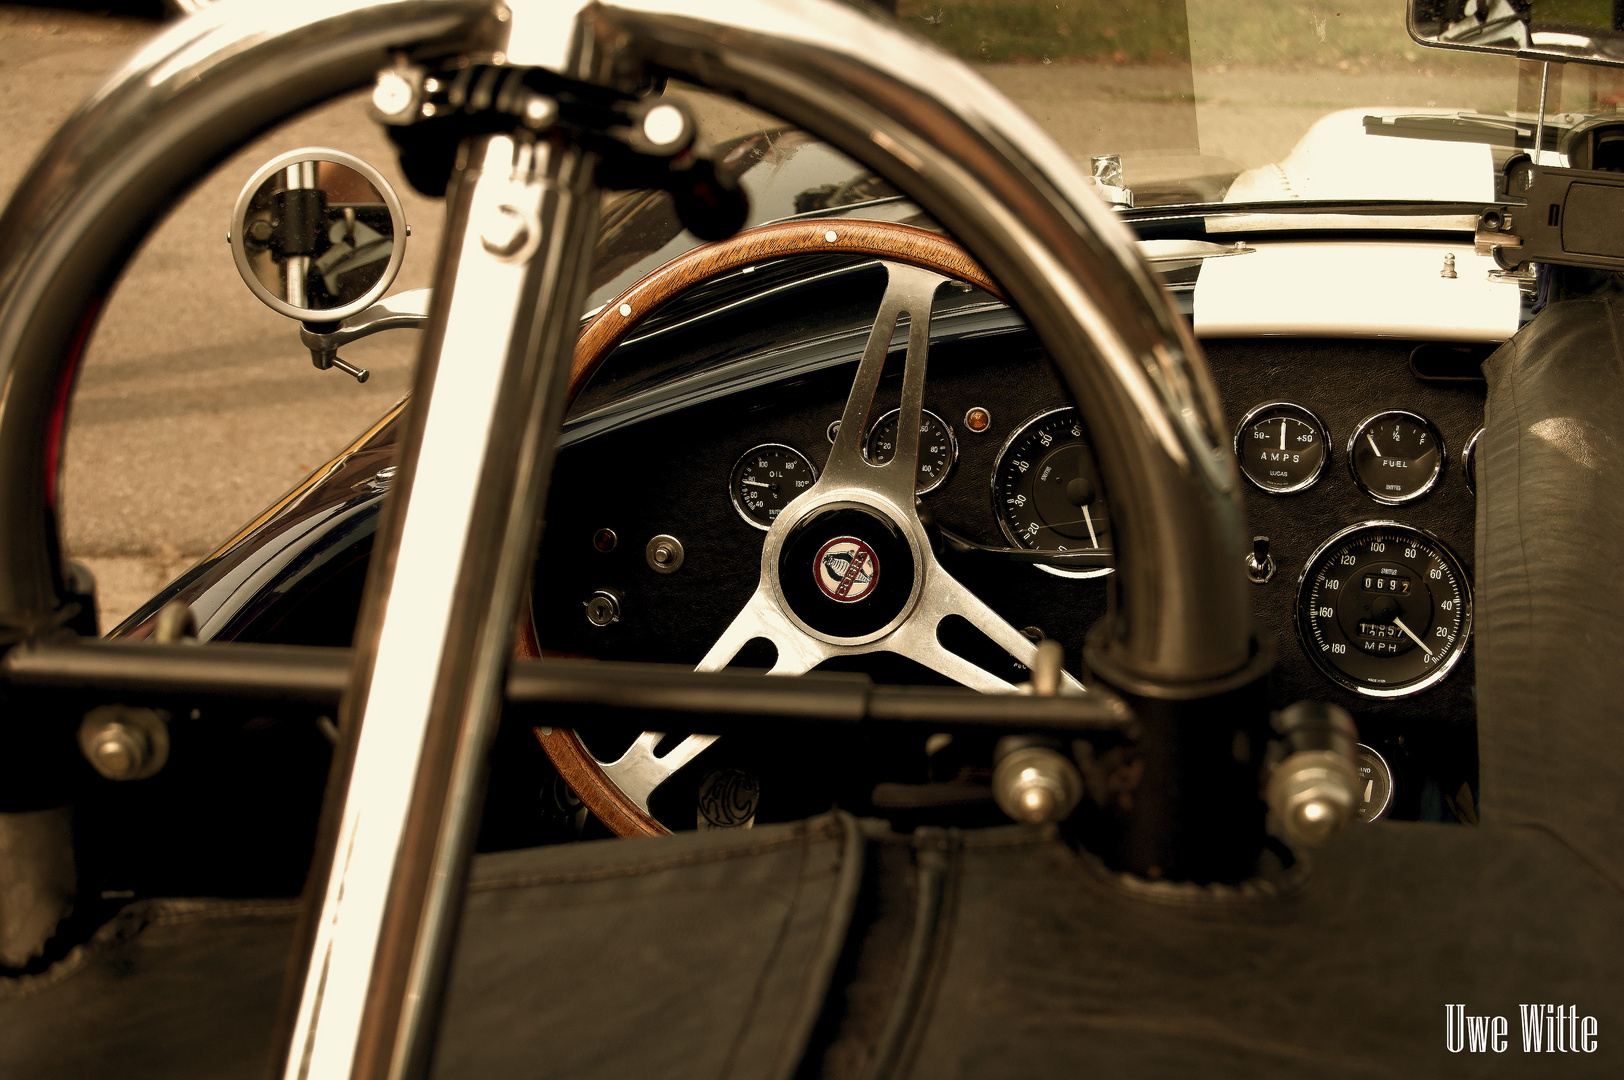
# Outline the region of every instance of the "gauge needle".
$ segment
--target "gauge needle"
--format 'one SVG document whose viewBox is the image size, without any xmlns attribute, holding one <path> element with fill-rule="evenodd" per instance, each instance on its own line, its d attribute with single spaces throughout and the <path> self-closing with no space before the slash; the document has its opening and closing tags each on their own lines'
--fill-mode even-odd
<svg viewBox="0 0 1624 1080">
<path fill-rule="evenodd" d="M 1057 529 L 1081 523 L 1086 523 L 1089 529 L 1094 548 L 1100 547 L 1090 513 L 1087 508 L 1083 506 L 1084 518 L 1054 523 L 1044 522 L 1043 527 L 1051 529 Z"/>
<path fill-rule="evenodd" d="M 1372 433 L 1367 432 L 1367 439 L 1378 457 L 1384 456 L 1375 441 Z"/>
<path fill-rule="evenodd" d="M 746 485 L 767 488 L 771 487 L 772 485 L 768 483 L 746 479 L 741 482 Z"/>
<path fill-rule="evenodd" d="M 1419 646 L 1424 650 L 1429 657 L 1434 655 L 1431 649 L 1399 618 L 1395 618 L 1393 623 L 1397 626 Z"/>
<path fill-rule="evenodd" d="M 1286 446 L 1286 434 L 1287 422 L 1282 418 L 1280 433 L 1280 450 L 1285 452 Z"/>
</svg>

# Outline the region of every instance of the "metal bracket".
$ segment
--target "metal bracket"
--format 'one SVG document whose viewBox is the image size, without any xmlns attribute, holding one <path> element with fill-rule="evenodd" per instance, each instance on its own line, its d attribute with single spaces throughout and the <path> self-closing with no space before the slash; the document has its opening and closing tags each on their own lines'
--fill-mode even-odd
<svg viewBox="0 0 1624 1080">
<path fill-rule="evenodd" d="M 720 240 L 738 231 L 748 217 L 748 200 L 743 192 L 696 143 L 696 123 L 685 103 L 656 94 L 638 96 L 571 79 L 544 69 L 473 64 L 441 72 L 403 63 L 378 72 L 372 108 L 402 152 L 401 167 L 416 188 L 432 197 L 442 194 L 461 140 L 472 135 L 524 130 L 557 134 L 597 157 L 597 186 L 611 190 L 654 188 L 672 192 L 681 222 L 702 240 Z"/>
<path fill-rule="evenodd" d="M 1488 208 L 1479 217 L 1474 248 L 1479 255 L 1492 255 L 1503 270 L 1516 270 L 1532 262 L 1615 271 L 1624 270 L 1624 174 L 1536 165 L 1524 154 L 1506 164 L 1508 196 L 1525 200 L 1525 208 Z"/>
<path fill-rule="evenodd" d="M 357 369 L 337 357 L 339 348 L 377 333 L 392 329 L 422 329 L 427 323 L 432 289 L 422 288 L 401 293 L 381 300 L 330 329 L 332 324 L 302 323 L 300 336 L 302 343 L 310 350 L 313 364 L 320 371 L 335 367 L 353 376 L 363 384 L 371 374 L 365 369 Z"/>
</svg>

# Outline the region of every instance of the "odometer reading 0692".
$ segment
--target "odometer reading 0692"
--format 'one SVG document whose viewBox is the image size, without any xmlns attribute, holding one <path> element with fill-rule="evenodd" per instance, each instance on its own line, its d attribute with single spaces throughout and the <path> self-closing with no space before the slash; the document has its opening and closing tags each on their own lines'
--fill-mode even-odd
<svg viewBox="0 0 1624 1080">
<path fill-rule="evenodd" d="M 1472 614 L 1471 586 L 1458 560 L 1439 540 L 1419 530 L 1392 522 L 1369 522 L 1346 529 L 1327 540 L 1307 563 L 1298 591 L 1297 626 L 1303 646 L 1322 671 L 1335 682 L 1366 696 L 1388 697 L 1416 693 L 1440 681 L 1462 657 L 1470 633 Z"/>
</svg>

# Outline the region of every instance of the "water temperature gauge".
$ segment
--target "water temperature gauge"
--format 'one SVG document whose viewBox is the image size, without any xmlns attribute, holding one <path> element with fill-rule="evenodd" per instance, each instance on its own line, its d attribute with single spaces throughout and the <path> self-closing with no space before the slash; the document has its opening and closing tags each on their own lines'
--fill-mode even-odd
<svg viewBox="0 0 1624 1080">
<path fill-rule="evenodd" d="M 1243 475 L 1258 488 L 1271 494 L 1282 495 L 1306 490 L 1318 480 L 1328 459 L 1329 434 L 1320 418 L 1307 408 L 1290 402 L 1273 402 L 1255 407 L 1242 419 L 1235 437 L 1235 450 Z"/>
<path fill-rule="evenodd" d="M 736 510 L 747 523 L 761 530 L 767 530 L 782 509 L 812 486 L 817 477 L 817 470 L 806 457 L 794 448 L 783 444 L 769 443 L 752 448 L 741 457 L 734 467 L 730 483 L 730 494 Z"/>
<path fill-rule="evenodd" d="M 922 495 L 934 490 L 944 482 L 956 459 L 958 447 L 951 426 L 934 413 L 924 409 L 920 420 L 916 480 L 916 493 Z M 899 410 L 891 410 L 876 421 L 863 448 L 864 455 L 872 464 L 885 465 L 896 455 Z"/>
</svg>

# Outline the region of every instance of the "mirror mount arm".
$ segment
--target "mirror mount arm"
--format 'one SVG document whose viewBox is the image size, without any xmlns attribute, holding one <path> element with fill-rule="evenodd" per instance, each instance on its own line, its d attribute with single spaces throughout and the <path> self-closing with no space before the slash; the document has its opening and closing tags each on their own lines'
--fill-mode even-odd
<svg viewBox="0 0 1624 1080">
<path fill-rule="evenodd" d="M 319 370 L 340 369 L 364 384 L 370 376 L 369 370 L 349 365 L 337 355 L 341 347 L 386 330 L 397 329 L 422 329 L 427 323 L 432 289 L 424 288 L 403 292 L 379 301 L 362 311 L 338 323 L 302 322 L 300 333 L 301 342 L 310 350 L 313 365 Z"/>
<path fill-rule="evenodd" d="M 1624 173 L 1537 165 L 1526 154 L 1512 158 L 1504 168 L 1508 198 L 1524 200 L 1522 207 L 1509 203 L 1487 208 L 1480 214 L 1473 243 L 1477 254 L 1492 255 L 1503 270 L 1517 270 L 1532 262 L 1614 272 L 1624 271 L 1624 192 Z"/>
</svg>

